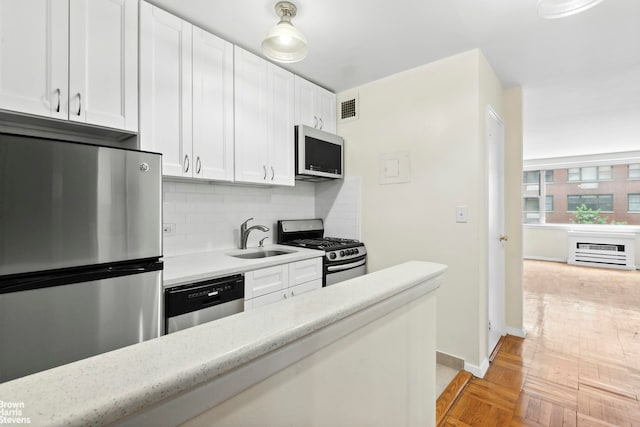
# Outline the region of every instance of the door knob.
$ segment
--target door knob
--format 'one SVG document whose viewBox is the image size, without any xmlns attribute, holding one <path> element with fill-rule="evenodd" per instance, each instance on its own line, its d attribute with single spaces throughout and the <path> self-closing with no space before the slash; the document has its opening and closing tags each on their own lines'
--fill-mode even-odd
<svg viewBox="0 0 640 427">
<path fill-rule="evenodd" d="M 504 235 L 500 235 L 499 240 L 500 242 L 507 241 L 508 241 L 508 236 Z"/>
</svg>

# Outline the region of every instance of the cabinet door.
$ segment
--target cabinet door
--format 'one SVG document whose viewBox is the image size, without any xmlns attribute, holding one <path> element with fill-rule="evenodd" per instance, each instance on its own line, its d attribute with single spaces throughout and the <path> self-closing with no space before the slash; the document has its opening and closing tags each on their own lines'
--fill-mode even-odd
<svg viewBox="0 0 640 427">
<path fill-rule="evenodd" d="M 279 185 L 294 185 L 294 120 L 295 116 L 294 111 L 295 104 L 294 89 L 294 77 L 292 73 L 269 63 L 269 92 L 270 96 L 269 109 L 271 115 L 269 123 L 269 154 L 268 183 Z"/>
<path fill-rule="evenodd" d="M 163 153 L 163 175 L 176 176 L 191 176 L 193 163 L 192 159 L 191 92 L 191 58 L 192 26 L 184 21 L 168 13 L 145 2 L 141 2 L 140 9 L 141 16 L 140 51 L 140 142 L 141 149 Z"/>
<path fill-rule="evenodd" d="M 276 266 L 253 271 L 245 273 L 245 298 L 246 300 L 278 291 L 282 291 L 286 289 L 288 285 L 288 264 Z"/>
<path fill-rule="evenodd" d="M 68 75 L 68 0 L 0 0 L 0 109 L 62 119 L 67 119 Z"/>
<path fill-rule="evenodd" d="M 235 180 L 239 182 L 260 183 L 267 183 L 268 137 L 268 119 L 269 114 L 267 100 L 267 61 L 260 58 L 236 46 L 235 51 Z"/>
<path fill-rule="evenodd" d="M 233 181 L 233 45 L 199 28 L 193 27 L 193 155 L 194 159 L 193 176 L 199 178 Z"/>
<path fill-rule="evenodd" d="M 289 282 L 290 286 L 295 286 L 300 284 L 318 279 L 322 279 L 322 257 L 310 259 L 296 262 L 289 264 Z"/>
<path fill-rule="evenodd" d="M 317 87 L 317 95 L 320 121 L 319 128 L 328 132 L 335 133 L 337 129 L 336 122 L 337 119 L 336 114 L 336 95 L 321 87 Z"/>
<path fill-rule="evenodd" d="M 138 51 L 138 5 L 136 0 L 74 0 L 70 2 L 69 53 L 69 120 L 82 122 L 136 132 L 138 128 Z"/>
<path fill-rule="evenodd" d="M 315 93 L 316 85 L 298 76 L 295 76 L 295 125 L 303 124 L 312 127 L 317 128 L 319 124 Z"/>
</svg>

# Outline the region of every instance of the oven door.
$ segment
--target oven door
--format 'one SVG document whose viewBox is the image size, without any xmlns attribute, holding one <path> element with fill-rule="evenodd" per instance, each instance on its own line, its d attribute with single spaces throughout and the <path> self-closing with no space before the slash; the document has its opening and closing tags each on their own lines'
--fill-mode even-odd
<svg viewBox="0 0 640 427">
<path fill-rule="evenodd" d="M 328 286 L 347 280 L 364 275 L 366 272 L 366 256 L 364 256 L 340 262 L 328 263 L 325 267 L 325 286 Z"/>
</svg>

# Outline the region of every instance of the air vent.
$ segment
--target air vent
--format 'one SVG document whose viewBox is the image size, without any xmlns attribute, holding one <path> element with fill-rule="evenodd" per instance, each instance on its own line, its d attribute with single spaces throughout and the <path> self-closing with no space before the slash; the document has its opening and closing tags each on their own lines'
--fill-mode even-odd
<svg viewBox="0 0 640 427">
<path fill-rule="evenodd" d="M 339 103 L 340 107 L 340 113 L 339 117 L 341 122 L 348 121 L 357 120 L 359 112 L 358 113 L 359 107 L 358 96 L 353 94 L 348 94 L 342 98 Z"/>
<path fill-rule="evenodd" d="M 568 237 L 569 245 L 568 264 L 602 267 L 628 269 L 632 270 L 636 268 L 634 264 L 635 256 L 635 235 L 628 233 L 605 233 L 568 231 Z"/>
</svg>

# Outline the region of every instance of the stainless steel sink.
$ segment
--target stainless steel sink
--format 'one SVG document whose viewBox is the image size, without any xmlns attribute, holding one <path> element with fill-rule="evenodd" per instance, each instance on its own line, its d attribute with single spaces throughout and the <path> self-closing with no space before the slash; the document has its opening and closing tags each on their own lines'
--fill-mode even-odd
<svg viewBox="0 0 640 427">
<path fill-rule="evenodd" d="M 272 250 L 262 250 L 258 251 L 255 251 L 243 253 L 235 253 L 227 254 L 233 257 L 245 259 L 253 259 L 269 257 L 293 253 L 294 251 Z"/>
</svg>

